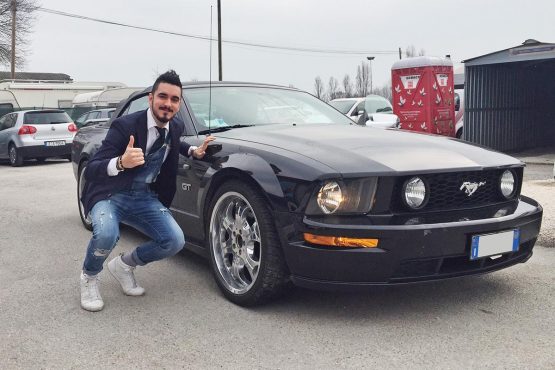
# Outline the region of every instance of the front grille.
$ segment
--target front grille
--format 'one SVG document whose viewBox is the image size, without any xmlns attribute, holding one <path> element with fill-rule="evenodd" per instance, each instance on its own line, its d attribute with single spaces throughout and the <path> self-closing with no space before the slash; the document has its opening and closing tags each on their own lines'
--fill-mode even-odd
<svg viewBox="0 0 555 370">
<path fill-rule="evenodd" d="M 520 261 L 530 254 L 530 252 L 536 240 L 534 239 L 521 244 L 518 251 L 505 254 L 498 258 L 487 257 L 477 260 L 470 260 L 469 255 L 470 252 L 464 255 L 435 258 L 402 261 L 392 277 L 392 282 L 397 282 L 419 280 L 426 280 L 438 278 L 484 272 L 507 266 Z"/>
<path fill-rule="evenodd" d="M 506 201 L 499 189 L 499 181 L 500 177 L 505 170 L 491 170 L 451 173 L 440 173 L 436 174 L 418 175 L 428 184 L 429 194 L 429 198 L 424 208 L 418 210 L 418 212 L 426 211 L 449 210 L 465 209 L 491 205 Z M 403 184 L 413 176 L 399 178 L 396 184 L 394 192 L 393 211 L 401 212 L 406 211 L 412 211 L 412 209 L 405 205 L 403 201 Z M 461 187 L 465 182 L 483 184 L 470 196 Z M 518 190 L 522 171 L 518 168 L 515 172 L 517 181 L 516 186 Z"/>
</svg>

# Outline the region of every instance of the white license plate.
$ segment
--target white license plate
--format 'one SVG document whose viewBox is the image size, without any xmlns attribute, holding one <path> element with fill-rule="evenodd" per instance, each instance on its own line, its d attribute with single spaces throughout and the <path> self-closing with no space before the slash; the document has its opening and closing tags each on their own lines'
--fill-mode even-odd
<svg viewBox="0 0 555 370">
<path fill-rule="evenodd" d="M 56 141 L 47 141 L 43 144 L 48 147 L 57 146 L 64 146 L 66 144 L 64 140 L 60 140 Z"/>
<path fill-rule="evenodd" d="M 488 234 L 472 236 L 472 239 L 470 255 L 470 259 L 473 260 L 489 256 L 518 251 L 520 238 L 520 233 L 518 229 L 510 230 L 510 231 Z"/>
</svg>

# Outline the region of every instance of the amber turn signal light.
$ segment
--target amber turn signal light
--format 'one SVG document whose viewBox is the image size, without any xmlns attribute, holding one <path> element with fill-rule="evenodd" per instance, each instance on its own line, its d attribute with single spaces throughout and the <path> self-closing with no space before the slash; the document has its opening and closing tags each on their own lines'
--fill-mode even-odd
<svg viewBox="0 0 555 370">
<path fill-rule="evenodd" d="M 315 244 L 328 246 L 343 247 L 353 247 L 374 248 L 378 246 L 378 239 L 353 238 L 347 237 L 328 236 L 316 235 L 308 233 L 304 233 L 304 237 L 305 241 Z"/>
</svg>

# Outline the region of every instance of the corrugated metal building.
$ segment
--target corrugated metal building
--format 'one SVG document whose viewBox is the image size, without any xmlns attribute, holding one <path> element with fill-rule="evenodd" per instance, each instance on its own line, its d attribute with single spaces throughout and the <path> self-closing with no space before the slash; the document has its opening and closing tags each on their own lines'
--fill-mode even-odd
<svg viewBox="0 0 555 370">
<path fill-rule="evenodd" d="M 463 139 L 499 150 L 509 152 L 544 146 L 555 146 L 555 44 L 539 42 L 535 40 L 527 40 L 521 45 L 474 58 L 465 60 L 465 105 Z"/>
</svg>

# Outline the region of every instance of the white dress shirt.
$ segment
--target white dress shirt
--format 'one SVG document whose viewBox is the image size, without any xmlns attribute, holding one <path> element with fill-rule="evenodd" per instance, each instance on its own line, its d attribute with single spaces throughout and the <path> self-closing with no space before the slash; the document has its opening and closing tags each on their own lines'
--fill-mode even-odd
<svg viewBox="0 0 555 370">
<path fill-rule="evenodd" d="M 156 140 L 160 135 L 156 128 L 157 124 L 150 108 L 148 108 L 147 113 L 147 135 L 146 150 L 145 157 L 149 152 L 153 145 Z M 116 164 L 118 157 L 111 159 L 108 165 L 107 170 L 109 176 L 116 176 L 120 171 L 117 170 Z M 170 134 L 170 127 L 169 122 L 162 126 L 167 130 L 166 137 Z M 198 149 L 196 146 L 192 146 L 189 148 L 188 155 L 190 156 L 194 150 Z M 164 158 L 164 162 L 167 157 L 170 149 L 169 143 L 166 147 L 166 152 Z"/>
</svg>

